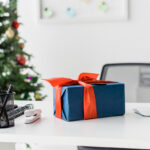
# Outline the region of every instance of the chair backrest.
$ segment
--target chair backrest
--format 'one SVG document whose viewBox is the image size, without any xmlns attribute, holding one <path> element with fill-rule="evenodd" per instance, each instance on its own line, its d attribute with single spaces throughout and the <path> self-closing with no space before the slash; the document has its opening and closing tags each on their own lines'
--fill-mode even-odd
<svg viewBox="0 0 150 150">
<path fill-rule="evenodd" d="M 116 81 L 120 82 L 125 83 L 125 91 L 126 101 L 129 102 L 150 102 L 150 63 L 116 63 L 114 64 L 107 64 L 103 66 L 101 73 L 100 79 L 103 80 L 109 80 Z"/>
</svg>

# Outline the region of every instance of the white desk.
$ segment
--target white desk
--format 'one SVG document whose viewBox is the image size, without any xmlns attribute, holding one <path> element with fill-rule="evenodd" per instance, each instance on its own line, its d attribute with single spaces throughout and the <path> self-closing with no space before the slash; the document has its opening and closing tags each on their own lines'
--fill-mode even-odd
<svg viewBox="0 0 150 150">
<path fill-rule="evenodd" d="M 15 127 L 4 129 L 0 129 L 0 142 L 6 142 L 11 143 L 22 142 L 39 143 L 53 145 L 72 145 L 87 146 L 108 147 L 112 147 L 135 148 L 145 148 L 150 149 L 150 118 L 142 117 L 134 113 L 132 109 L 136 107 L 140 104 L 131 103 L 126 105 L 126 114 L 125 116 L 105 118 L 101 119 L 95 119 L 83 121 L 68 122 L 55 118 L 52 113 L 52 104 L 47 101 L 43 102 L 27 102 L 27 103 L 34 103 L 36 108 L 41 108 L 43 112 L 42 113 L 42 119 L 32 124 L 24 124 L 24 118 L 23 116 L 15 120 Z M 26 104 L 26 102 L 17 102 L 15 103 L 23 105 Z M 150 104 L 141 104 L 146 106 L 150 107 Z"/>
</svg>

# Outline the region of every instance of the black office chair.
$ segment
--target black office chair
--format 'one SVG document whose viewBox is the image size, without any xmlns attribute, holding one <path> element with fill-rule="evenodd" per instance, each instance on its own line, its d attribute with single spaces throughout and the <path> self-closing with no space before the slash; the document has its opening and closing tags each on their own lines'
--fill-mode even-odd
<svg viewBox="0 0 150 150">
<path fill-rule="evenodd" d="M 78 146 L 78 150 L 140 150 L 142 149 L 137 149 L 123 148 L 113 148 L 107 147 L 109 148 L 105 147 L 90 147 L 82 146 Z M 142 150 L 144 150 L 143 148 Z"/>
<path fill-rule="evenodd" d="M 125 83 L 125 89 L 126 101 L 129 102 L 150 102 L 150 63 L 116 63 L 112 64 L 105 64 L 102 69 L 100 77 L 101 80 L 109 80 L 116 81 L 120 82 Z"/>
</svg>

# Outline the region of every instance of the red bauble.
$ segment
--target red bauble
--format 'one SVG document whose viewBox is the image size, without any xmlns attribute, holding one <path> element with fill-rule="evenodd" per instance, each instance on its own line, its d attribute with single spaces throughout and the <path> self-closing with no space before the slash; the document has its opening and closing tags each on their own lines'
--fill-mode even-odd
<svg viewBox="0 0 150 150">
<path fill-rule="evenodd" d="M 17 55 L 16 59 L 17 59 L 18 64 L 23 65 L 25 65 L 26 61 L 26 58 L 23 56 Z"/>
<path fill-rule="evenodd" d="M 20 25 L 17 21 L 13 21 L 12 26 L 13 27 L 16 29 L 18 29 L 19 25 Z"/>
</svg>

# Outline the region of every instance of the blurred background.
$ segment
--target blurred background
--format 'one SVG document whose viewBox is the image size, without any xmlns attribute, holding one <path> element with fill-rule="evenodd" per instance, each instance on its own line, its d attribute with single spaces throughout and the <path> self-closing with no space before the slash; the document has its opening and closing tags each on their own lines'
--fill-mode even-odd
<svg viewBox="0 0 150 150">
<path fill-rule="evenodd" d="M 107 63 L 116 62 L 149 62 L 150 46 L 150 21 L 149 17 L 150 9 L 149 10 L 150 0 L 128 0 L 128 19 L 119 21 L 99 21 L 95 22 L 73 23 L 57 23 L 52 24 L 44 22 L 40 22 L 38 15 L 38 0 L 18 0 L 18 13 L 20 17 L 19 21 L 23 23 L 19 30 L 22 36 L 27 40 L 26 47 L 27 50 L 35 56 L 32 61 L 36 68 L 42 75 L 43 78 L 48 78 L 56 76 L 60 76 L 77 78 L 78 74 L 82 72 L 93 72 L 100 73 L 101 68 L 103 64 Z M 44 91 L 48 94 L 50 88 L 48 84 L 44 83 L 45 87 Z"/>
</svg>

